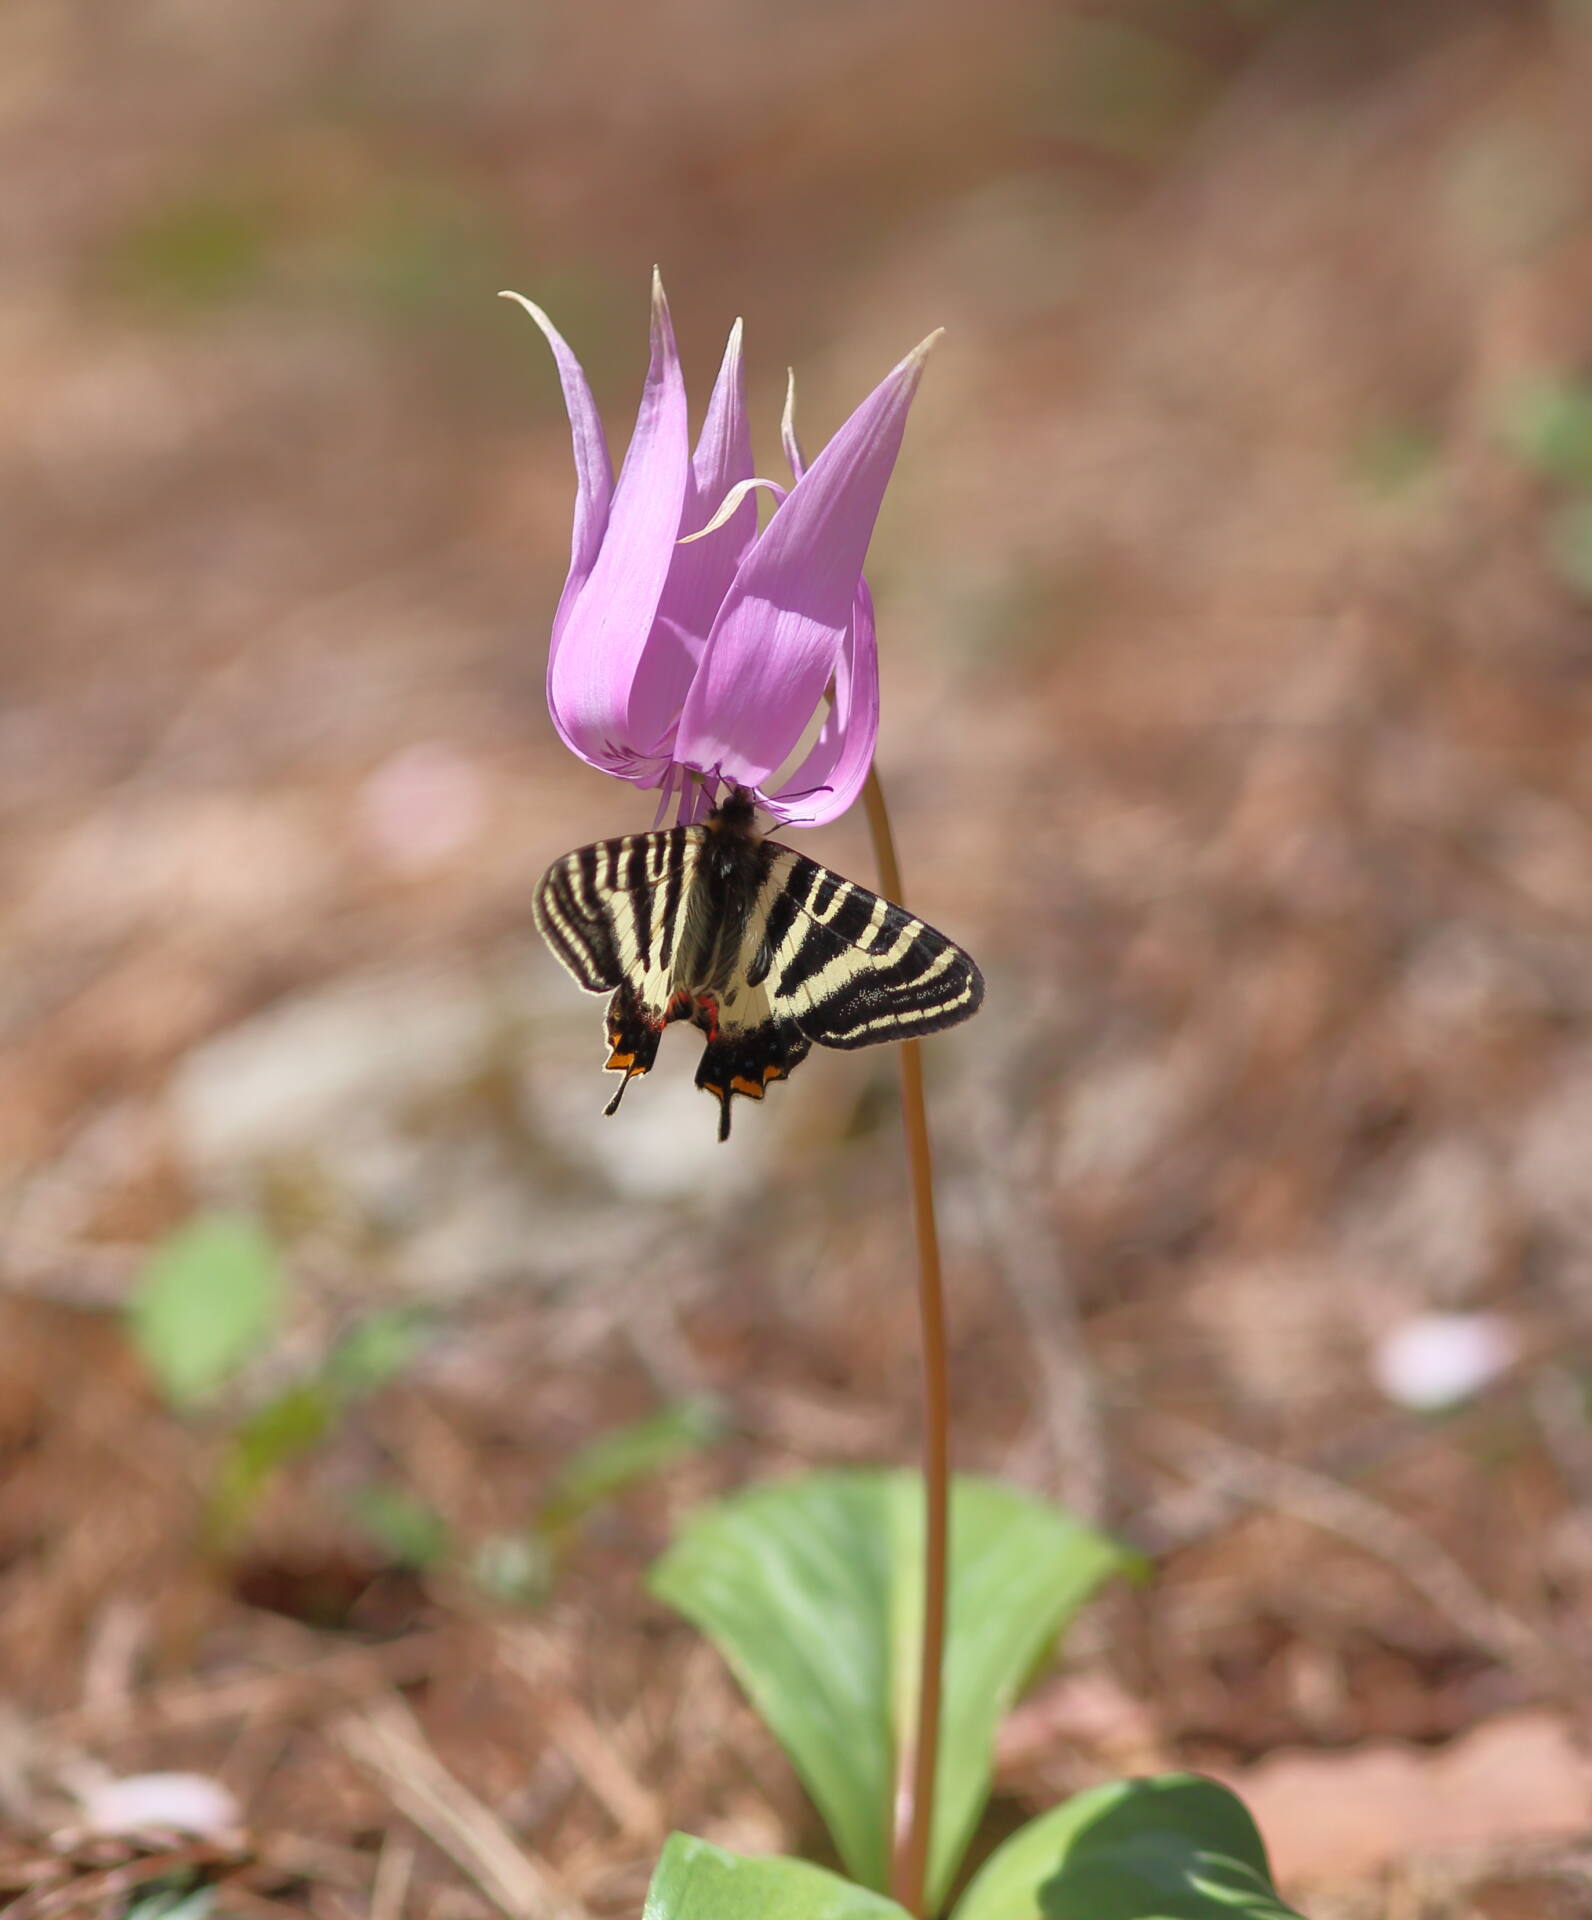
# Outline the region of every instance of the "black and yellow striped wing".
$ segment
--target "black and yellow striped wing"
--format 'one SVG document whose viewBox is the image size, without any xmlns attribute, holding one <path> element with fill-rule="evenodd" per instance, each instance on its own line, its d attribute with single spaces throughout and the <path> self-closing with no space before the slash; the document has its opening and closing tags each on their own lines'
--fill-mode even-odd
<svg viewBox="0 0 1592 1920">
<path fill-rule="evenodd" d="M 761 1099 L 769 1082 L 787 1076 L 814 1044 L 846 1050 L 924 1035 L 957 1024 L 979 1010 L 984 990 L 982 976 L 969 955 L 933 928 L 894 904 L 776 842 L 761 843 L 767 871 L 741 932 L 736 963 L 695 1079 L 721 1101 L 720 1139 L 727 1137 L 733 1095 Z"/>
<path fill-rule="evenodd" d="M 727 1137 L 733 1096 L 761 1099 L 771 1081 L 787 1077 L 814 1044 L 846 1050 L 931 1033 L 969 1018 L 981 1004 L 984 981 L 965 951 L 906 911 L 778 843 L 726 830 L 717 814 L 706 826 L 679 827 L 595 843 L 564 856 L 541 879 L 534 900 L 536 922 L 552 952 L 585 990 L 612 994 L 607 1016 L 608 1068 L 625 1076 L 607 1109 L 613 1113 L 630 1079 L 651 1069 L 665 1025 L 689 1019 L 707 1036 L 695 1081 L 721 1102 L 720 1139 Z"/>
<path fill-rule="evenodd" d="M 651 1070 L 664 1026 L 687 1011 L 678 1001 L 675 982 L 682 970 L 683 952 L 707 904 L 696 882 L 708 831 L 700 826 L 678 827 L 598 842 L 566 854 L 545 872 L 532 898 L 536 925 L 556 958 L 586 991 L 612 993 L 605 1021 L 609 1052 L 605 1067 L 623 1076 L 605 1112 L 614 1113 L 630 1080 Z"/>
<path fill-rule="evenodd" d="M 557 959 L 588 992 L 612 991 L 628 984 L 660 1017 L 670 998 L 670 983 L 689 910 L 706 830 L 701 827 L 678 827 L 593 843 L 560 858 L 543 874 L 532 901 L 537 927 Z"/>
<path fill-rule="evenodd" d="M 773 859 L 743 949 L 748 981 L 764 980 L 771 1014 L 792 1021 L 810 1042 L 847 1050 L 929 1033 L 957 1024 L 977 1011 L 983 997 L 983 978 L 970 956 L 943 935 L 898 906 L 788 848 L 766 842 Z"/>
</svg>

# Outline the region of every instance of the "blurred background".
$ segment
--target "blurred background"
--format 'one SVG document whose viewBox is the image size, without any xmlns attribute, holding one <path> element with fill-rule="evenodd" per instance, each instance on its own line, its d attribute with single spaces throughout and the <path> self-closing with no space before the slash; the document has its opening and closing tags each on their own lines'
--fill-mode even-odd
<svg viewBox="0 0 1592 1920">
<path fill-rule="evenodd" d="M 494 1911 L 488 1841 L 508 1833 L 539 1911 L 629 1915 L 671 1826 L 750 1850 L 820 1847 L 813 1815 L 715 1655 L 640 1588 L 676 1517 L 757 1475 L 913 1454 L 917 1416 L 911 1257 L 890 1052 L 818 1056 L 717 1148 L 685 1038 L 607 1122 L 599 1014 L 540 949 L 528 897 L 547 861 L 584 840 L 648 825 L 648 801 L 561 750 L 542 701 L 546 635 L 568 552 L 570 446 L 550 356 L 501 286 L 540 300 L 582 355 L 621 449 L 644 372 L 648 272 L 662 264 L 698 407 L 734 316 L 745 315 L 761 471 L 774 471 L 786 364 L 811 448 L 924 333 L 943 324 L 873 550 L 886 702 L 880 752 L 914 909 L 975 950 L 991 985 L 980 1020 L 931 1046 L 962 1462 L 1068 1503 L 1144 1549 L 1154 1577 L 1098 1602 L 1004 1735 L 993 1830 L 1101 1777 L 1188 1764 L 1236 1783 L 1311 1915 L 1536 1920 L 1592 1913 L 1592 1771 L 1577 1745 L 1592 1656 L 1592 819 L 1592 9 L 1574 0 L 810 0 L 524 6 L 509 0 L 6 0 L 0 46 L 0 1901 L 48 1888 L 104 1912 L 106 1855 L 62 1832 L 123 1827 L 115 1786 L 161 1768 L 204 1775 L 259 1852 L 218 1911 L 465 1919 Z M 860 817 L 799 842 L 866 883 L 873 869 Z"/>
</svg>

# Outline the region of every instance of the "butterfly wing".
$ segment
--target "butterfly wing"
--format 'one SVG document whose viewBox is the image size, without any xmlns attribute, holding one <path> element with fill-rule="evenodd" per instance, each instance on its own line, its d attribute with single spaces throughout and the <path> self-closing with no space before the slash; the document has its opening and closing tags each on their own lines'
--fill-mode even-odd
<svg viewBox="0 0 1592 1920">
<path fill-rule="evenodd" d="M 750 843 L 745 856 L 704 858 L 713 829 L 695 825 L 624 837 L 577 849 L 549 867 L 533 895 L 536 924 L 556 957 L 587 992 L 609 992 L 607 1068 L 625 1076 L 607 1111 L 613 1112 L 630 1079 L 652 1068 L 665 1024 L 691 1018 L 708 1037 L 695 1080 L 721 1102 L 720 1139 L 727 1138 L 734 1095 L 761 1099 L 770 1082 L 787 1076 L 815 1044 L 847 1049 L 930 1033 L 972 1016 L 983 999 L 983 980 L 968 954 L 908 912 L 775 842 Z"/>
<path fill-rule="evenodd" d="M 846 1050 L 931 1033 L 971 1017 L 983 1002 L 984 982 L 972 958 L 938 931 L 888 901 L 774 841 L 763 843 L 769 862 L 761 891 L 746 924 L 732 986 L 726 991 L 696 1079 L 722 1100 L 721 1139 L 727 1133 L 731 1094 L 760 1098 L 769 1081 L 786 1076 L 815 1044 Z"/>
<path fill-rule="evenodd" d="M 552 864 L 538 884 L 532 900 L 536 925 L 556 958 L 586 991 L 613 993 L 606 1020 L 610 1052 L 607 1068 L 625 1075 L 608 1111 L 612 1113 L 630 1079 L 651 1069 L 664 1025 L 680 1014 L 672 1009 L 677 972 L 697 944 L 696 920 L 702 911 L 696 883 L 706 833 L 702 827 L 678 827 L 603 841 L 577 849 Z"/>
<path fill-rule="evenodd" d="M 779 882 L 778 896 L 771 902 L 765 932 L 772 1003 L 818 1045 L 848 1049 L 923 1035 L 960 1023 L 978 1011 L 985 991 L 981 973 L 969 955 L 946 937 L 900 907 L 788 849 L 779 846 L 769 880 Z"/>
</svg>

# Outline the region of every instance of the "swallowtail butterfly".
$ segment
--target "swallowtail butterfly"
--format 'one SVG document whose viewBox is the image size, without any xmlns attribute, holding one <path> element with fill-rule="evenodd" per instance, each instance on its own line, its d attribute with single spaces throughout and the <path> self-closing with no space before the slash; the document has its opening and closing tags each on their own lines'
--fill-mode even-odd
<svg viewBox="0 0 1592 1920">
<path fill-rule="evenodd" d="M 695 1079 L 720 1102 L 719 1140 L 728 1137 L 734 1095 L 761 1100 L 769 1083 L 787 1077 L 814 1044 L 849 1049 L 925 1034 L 958 1023 L 978 1011 L 984 991 L 980 970 L 965 952 L 909 913 L 756 831 L 751 793 L 737 788 L 705 822 L 602 841 L 567 854 L 552 865 L 536 887 L 535 922 L 553 953 L 584 990 L 612 994 L 607 1015 L 608 1069 L 624 1076 L 605 1112 L 613 1115 L 630 1080 L 653 1067 L 664 1026 L 687 1019 L 708 1036 Z"/>
</svg>

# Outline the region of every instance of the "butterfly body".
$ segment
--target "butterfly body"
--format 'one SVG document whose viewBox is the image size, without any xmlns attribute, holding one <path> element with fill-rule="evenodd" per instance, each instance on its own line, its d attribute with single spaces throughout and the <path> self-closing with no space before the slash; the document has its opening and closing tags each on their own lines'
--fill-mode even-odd
<svg viewBox="0 0 1592 1920">
<path fill-rule="evenodd" d="M 762 1100 L 767 1085 L 790 1074 L 815 1044 L 852 1048 L 930 1032 L 968 1018 L 982 1002 L 983 981 L 970 956 L 910 914 L 757 832 L 752 796 L 738 789 L 703 823 L 594 843 L 556 861 L 536 887 L 536 923 L 554 954 L 584 989 L 610 993 L 607 1068 L 624 1076 L 607 1112 L 614 1112 L 630 1079 L 651 1069 L 665 1025 L 690 1020 L 707 1038 L 695 1081 L 720 1101 L 720 1140 L 728 1136 L 733 1095 Z"/>
</svg>

